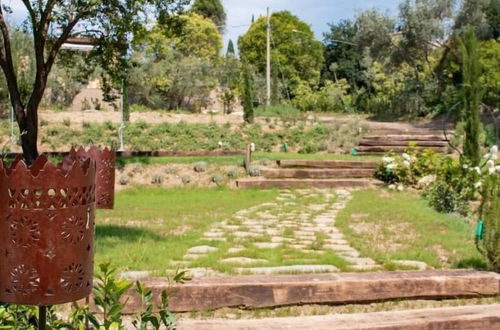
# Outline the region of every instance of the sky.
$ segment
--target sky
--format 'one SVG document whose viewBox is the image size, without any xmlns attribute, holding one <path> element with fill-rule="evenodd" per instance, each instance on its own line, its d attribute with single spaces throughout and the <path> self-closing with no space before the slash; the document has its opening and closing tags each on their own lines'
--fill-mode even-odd
<svg viewBox="0 0 500 330">
<path fill-rule="evenodd" d="M 319 40 L 323 40 L 323 33 L 329 31 L 328 23 L 334 23 L 346 18 L 353 18 L 359 10 L 377 8 L 383 11 L 396 15 L 400 0 L 222 0 L 227 13 L 227 31 L 225 37 L 226 44 L 229 39 L 232 39 L 236 44 L 239 36 L 247 32 L 248 26 L 240 26 L 242 25 L 250 25 L 253 14 L 257 18 L 262 15 L 266 15 L 266 8 L 269 6 L 271 11 L 275 11 L 288 10 L 311 26 Z"/>
<path fill-rule="evenodd" d="M 222 0 L 227 13 L 227 31 L 224 39 L 226 44 L 230 38 L 237 44 L 238 37 L 246 32 L 251 21 L 252 15 L 256 18 L 266 14 L 266 8 L 269 6 L 271 11 L 275 11 L 288 10 L 310 25 L 319 40 L 323 40 L 323 33 L 328 31 L 328 23 L 337 22 L 343 19 L 352 18 L 355 16 L 357 11 L 366 9 L 375 8 L 385 11 L 391 14 L 396 14 L 398 5 L 402 1 L 398 0 Z M 27 15 L 21 0 L 4 0 L 3 3 L 12 5 L 13 11 L 13 15 L 12 19 L 16 22 L 22 21 Z"/>
</svg>

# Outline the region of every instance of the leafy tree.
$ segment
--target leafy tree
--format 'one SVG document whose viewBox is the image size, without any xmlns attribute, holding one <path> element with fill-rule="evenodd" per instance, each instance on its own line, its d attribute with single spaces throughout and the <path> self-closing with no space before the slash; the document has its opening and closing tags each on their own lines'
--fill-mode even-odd
<svg viewBox="0 0 500 330">
<path fill-rule="evenodd" d="M 38 137 L 38 108 L 43 97 L 47 84 L 48 77 L 61 50 L 63 44 L 71 37 L 84 35 L 94 40 L 96 48 L 89 56 L 97 60 L 105 71 L 111 73 L 110 77 L 118 79 L 128 65 L 127 56 L 129 34 L 141 29 L 144 25 L 153 7 L 156 15 L 161 22 L 169 18 L 172 11 L 179 10 L 186 4 L 184 0 L 171 0 L 87 1 L 47 0 L 22 0 L 29 15 L 27 27 L 33 36 L 33 47 L 36 65 L 36 72 L 28 100 L 24 99 L 20 87 L 19 72 L 15 65 L 12 40 L 12 32 L 7 23 L 8 15 L 13 9 L 4 3 L 0 9 L 0 31 L 2 38 L 0 45 L 0 64 L 6 79 L 11 102 L 15 112 L 20 131 L 23 132 L 21 139 L 22 148 L 26 162 L 30 164 L 38 157 L 37 141 Z"/>
<path fill-rule="evenodd" d="M 478 46 L 477 38 L 473 29 L 471 27 L 465 32 L 463 37 L 458 39 L 462 62 L 462 78 L 463 80 L 461 89 L 462 105 L 462 118 L 466 119 L 464 149 L 463 154 L 464 160 L 474 166 L 479 165 L 481 159 L 480 136 L 481 131 L 480 112 L 481 101 L 483 93 L 480 80 L 481 73 L 481 69 L 479 61 Z"/>
<path fill-rule="evenodd" d="M 491 0 L 489 5 L 484 8 L 486 19 L 488 25 L 490 30 L 490 38 L 497 40 L 500 38 L 500 0 Z"/>
<path fill-rule="evenodd" d="M 249 65 L 245 63 L 243 66 L 242 74 L 243 92 L 243 101 L 242 99 L 244 114 L 244 118 L 245 122 L 249 123 L 253 123 L 254 119 L 253 98 L 252 86 L 250 68 L 249 70 Z"/>
<path fill-rule="evenodd" d="M 371 58 L 375 60 L 380 60 L 388 57 L 393 49 L 393 38 L 395 30 L 395 20 L 383 13 L 375 9 L 371 9 L 362 12 L 357 16 L 355 26 L 356 31 L 357 31 L 354 43 L 358 46 L 361 52 L 366 51 Z"/>
<path fill-rule="evenodd" d="M 272 38 L 272 63 L 278 63 L 285 79 L 285 83 L 289 86 L 292 92 L 296 89 L 301 82 L 314 86 L 319 83 L 320 74 L 323 63 L 323 48 L 321 43 L 314 39 L 314 34 L 310 27 L 288 11 L 274 12 L 271 18 Z M 255 21 L 245 35 L 241 36 L 238 43 L 241 59 L 255 67 L 258 73 L 264 74 L 266 70 L 266 35 L 267 17 L 261 17 Z"/>
<path fill-rule="evenodd" d="M 325 54 L 325 65 L 323 71 L 323 78 L 335 81 L 341 79 L 345 79 L 353 86 L 360 87 L 364 81 L 361 64 L 363 55 L 354 41 L 357 34 L 357 29 L 354 22 L 350 20 L 344 20 L 336 24 L 330 24 L 330 32 L 324 34 Z"/>
<path fill-rule="evenodd" d="M 191 11 L 213 21 L 213 22 L 217 27 L 221 35 L 224 31 L 226 23 L 226 13 L 223 5 L 220 0 L 195 0 L 193 5 Z"/>
</svg>

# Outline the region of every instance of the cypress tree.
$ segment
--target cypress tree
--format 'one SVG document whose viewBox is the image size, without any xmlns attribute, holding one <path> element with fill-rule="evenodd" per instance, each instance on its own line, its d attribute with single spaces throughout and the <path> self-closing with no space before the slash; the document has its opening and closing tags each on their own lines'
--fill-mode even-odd
<svg viewBox="0 0 500 330">
<path fill-rule="evenodd" d="M 235 55 L 235 50 L 233 41 L 230 38 L 228 45 L 227 52 L 226 56 L 229 57 L 233 57 L 234 59 Z"/>
<path fill-rule="evenodd" d="M 462 78 L 461 95 L 462 109 L 461 116 L 466 120 L 465 129 L 465 138 L 463 154 L 464 161 L 469 163 L 474 166 L 478 166 L 481 160 L 480 136 L 481 130 L 480 111 L 482 96 L 482 90 L 480 81 L 481 69 L 479 61 L 478 46 L 478 41 L 473 28 L 468 28 L 465 32 L 463 37 L 458 40 L 460 50 L 462 65 Z"/>
<path fill-rule="evenodd" d="M 200 15 L 208 19 L 212 20 L 217 27 L 220 34 L 224 34 L 223 33 L 225 29 L 226 21 L 227 16 L 223 5 L 220 0 L 195 0 L 191 9 L 191 11 Z"/>
<path fill-rule="evenodd" d="M 243 98 L 242 102 L 244 114 L 244 118 L 245 122 L 249 123 L 253 123 L 254 119 L 253 99 L 252 84 L 252 79 L 250 73 L 249 65 L 245 63 L 243 66 L 243 75 L 242 79 L 243 83 Z"/>
</svg>

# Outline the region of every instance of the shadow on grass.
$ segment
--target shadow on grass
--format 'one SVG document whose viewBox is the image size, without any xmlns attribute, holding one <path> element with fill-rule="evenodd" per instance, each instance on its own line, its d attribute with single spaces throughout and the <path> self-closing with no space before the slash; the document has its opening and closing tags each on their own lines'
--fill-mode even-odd
<svg viewBox="0 0 500 330">
<path fill-rule="evenodd" d="M 151 240 L 158 241 L 162 239 L 163 237 L 151 231 L 142 228 L 130 227 L 111 225 L 96 225 L 96 239 L 100 241 L 112 240 L 116 241 L 117 240 L 129 242 L 135 242 L 146 239 Z"/>
<path fill-rule="evenodd" d="M 474 258 L 469 258 L 461 260 L 456 264 L 456 268 L 463 269 L 487 270 L 487 266 L 484 260 L 480 259 L 482 258 L 472 257 Z"/>
</svg>

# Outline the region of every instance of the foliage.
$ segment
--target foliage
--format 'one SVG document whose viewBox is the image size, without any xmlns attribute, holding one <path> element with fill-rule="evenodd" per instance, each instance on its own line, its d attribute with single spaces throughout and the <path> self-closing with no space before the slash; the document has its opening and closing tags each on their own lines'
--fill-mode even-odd
<svg viewBox="0 0 500 330">
<path fill-rule="evenodd" d="M 467 215 L 469 211 L 467 202 L 466 198 L 456 191 L 450 184 L 443 180 L 438 180 L 429 185 L 429 186 L 425 193 L 425 196 L 428 201 L 429 205 L 437 211 L 441 213 L 458 213 L 465 216 Z"/>
<path fill-rule="evenodd" d="M 220 0 L 195 0 L 192 6 L 191 11 L 211 20 L 217 27 L 220 33 L 223 34 L 225 28 L 226 22 L 226 13 L 223 5 Z"/>
<path fill-rule="evenodd" d="M 480 82 L 485 94 L 484 97 L 483 102 L 493 107 L 496 105 L 500 104 L 500 70 L 498 70 L 498 63 L 500 63 L 500 42 L 495 40 L 480 42 L 478 52 L 480 64 L 483 70 L 482 74 L 480 78 Z"/>
<path fill-rule="evenodd" d="M 308 85 L 302 84 L 299 85 L 296 91 L 296 96 L 293 101 L 293 104 L 299 109 L 303 111 L 332 112 L 350 112 L 352 108 L 352 97 L 348 94 L 349 86 L 345 79 L 342 79 L 335 83 L 334 82 L 326 81 L 325 85 L 318 90 L 311 89 Z"/>
<path fill-rule="evenodd" d="M 478 48 L 478 42 L 474 31 L 470 27 L 465 33 L 464 37 L 458 40 L 461 55 L 462 65 L 462 78 L 463 78 L 461 95 L 462 101 L 462 115 L 466 122 L 465 131 L 465 140 L 463 154 L 463 158 L 473 166 L 477 166 L 481 158 L 481 153 L 479 137 L 481 128 L 480 117 L 480 107 L 483 93 L 480 80 L 481 73 L 481 69 L 479 61 Z"/>
<path fill-rule="evenodd" d="M 206 172 L 207 168 L 207 163 L 205 162 L 198 162 L 194 164 L 194 168 L 193 166 L 195 172 L 200 173 Z"/>
<path fill-rule="evenodd" d="M 253 98 L 252 83 L 251 79 L 250 70 L 248 64 L 244 64 L 242 72 L 243 94 L 242 105 L 243 103 L 244 118 L 245 122 L 249 123 L 253 123 L 254 119 Z"/>
<path fill-rule="evenodd" d="M 485 181 L 484 187 L 482 191 L 482 202 L 480 210 L 480 219 L 483 220 L 484 230 L 483 236 L 479 237 L 476 237 L 476 243 L 479 250 L 486 259 L 491 270 L 496 272 L 500 272 L 500 170 L 498 174 L 489 176 Z"/>
<path fill-rule="evenodd" d="M 55 307 L 49 307 L 47 319 L 48 329 L 81 330 L 86 329 L 86 320 L 96 329 L 103 330 L 116 330 L 125 329 L 123 322 L 123 306 L 120 299 L 134 284 L 116 278 L 116 268 L 107 263 L 99 265 L 99 271 L 96 275 L 97 282 L 94 286 L 94 304 L 102 315 L 97 315 L 87 306 L 81 306 L 77 303 L 72 304 L 71 311 L 66 319 L 58 319 Z M 161 302 L 159 306 L 155 306 L 153 302 L 153 291 L 144 287 L 140 282 L 136 282 L 135 291 L 139 296 L 143 310 L 137 312 L 132 321 L 135 328 L 143 330 L 150 329 L 174 329 L 176 322 L 175 315 L 168 310 L 168 298 L 170 293 L 168 289 L 161 293 Z M 18 306 L 12 306 L 0 303 L 0 329 L 15 330 L 20 329 L 35 330 L 38 322 L 38 317 L 36 307 Z M 184 283 L 188 278 L 185 272 L 178 272 L 170 279 L 170 283 Z"/>
<path fill-rule="evenodd" d="M 310 27 L 296 16 L 287 11 L 272 13 L 271 21 L 272 35 L 272 62 L 277 63 L 284 77 L 285 83 L 293 94 L 301 82 L 310 86 L 315 86 L 319 83 L 320 73 L 323 63 L 323 48 L 320 42 L 314 39 L 314 34 Z M 266 38 L 267 17 L 261 17 L 255 21 L 245 35 L 241 36 L 238 42 L 241 58 L 256 68 L 257 72 L 263 75 L 266 70 Z"/>
</svg>

